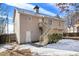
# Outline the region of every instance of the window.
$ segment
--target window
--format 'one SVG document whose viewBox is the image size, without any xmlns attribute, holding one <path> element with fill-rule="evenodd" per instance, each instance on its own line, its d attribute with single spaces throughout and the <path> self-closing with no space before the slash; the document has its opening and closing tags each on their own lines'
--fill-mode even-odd
<svg viewBox="0 0 79 59">
<path fill-rule="evenodd" d="M 61 26 L 61 22 L 59 22 L 59 26 Z"/>
<path fill-rule="evenodd" d="M 49 20 L 49 25 L 52 25 L 52 20 Z"/>
<path fill-rule="evenodd" d="M 28 15 L 27 20 L 32 20 L 32 18 L 33 17 L 29 16 Z"/>
<path fill-rule="evenodd" d="M 47 24 L 48 24 L 48 19 L 44 19 L 44 23 Z"/>
</svg>

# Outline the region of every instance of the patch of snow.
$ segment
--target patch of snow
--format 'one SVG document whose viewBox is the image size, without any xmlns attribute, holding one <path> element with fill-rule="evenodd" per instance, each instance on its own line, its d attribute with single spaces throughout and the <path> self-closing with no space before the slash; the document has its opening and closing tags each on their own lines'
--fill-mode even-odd
<svg viewBox="0 0 79 59">
<path fill-rule="evenodd" d="M 49 44 L 46 46 L 44 47 L 47 48 L 52 48 L 62 50 L 75 51 L 79 52 L 79 40 L 73 40 L 69 39 L 71 40 L 67 39 L 62 39 L 64 40 L 60 40 L 59 42 L 53 44 Z"/>
<path fill-rule="evenodd" d="M 0 48 L 0 52 L 6 51 L 8 49 L 2 48 Z"/>
<path fill-rule="evenodd" d="M 29 45 L 22 45 L 21 44 L 20 49 L 29 49 L 27 48 L 31 49 L 32 53 L 35 53 L 41 56 L 62 56 L 75 55 L 79 55 L 79 52 L 71 51 L 63 50 L 51 48 L 38 47 L 33 46 L 28 44 Z"/>
<path fill-rule="evenodd" d="M 33 54 L 34 55 L 47 56 L 72 56 L 76 55 L 77 56 L 78 55 L 79 57 L 79 40 L 63 39 L 59 41 L 59 42 L 51 44 L 49 44 L 43 47 L 37 47 L 30 44 L 25 44 L 19 45 L 19 49 L 30 49 Z M 11 45 L 5 45 L 2 47 L 0 47 L 0 51 L 3 51 L 7 49 L 4 49 L 4 47 L 11 48 Z"/>
<path fill-rule="evenodd" d="M 7 50 L 10 49 L 10 50 L 13 49 L 14 46 L 9 44 L 7 44 L 2 47 Z"/>
<path fill-rule="evenodd" d="M 32 49 L 30 50 L 34 53 L 37 53 L 39 55 L 48 55 L 52 56 L 50 55 L 54 56 L 58 55 L 58 56 L 62 55 L 60 56 L 66 55 L 64 56 L 69 55 L 79 55 L 79 41 L 77 40 L 65 39 L 60 40 L 59 42 L 51 44 L 46 45 L 48 46 L 40 47 L 36 47 L 29 44 L 25 45 L 21 45 L 20 48 L 23 49 L 29 49 L 27 48 Z"/>
<path fill-rule="evenodd" d="M 2 52 L 12 48 L 12 45 L 8 44 L 0 44 L 0 52 Z"/>
</svg>

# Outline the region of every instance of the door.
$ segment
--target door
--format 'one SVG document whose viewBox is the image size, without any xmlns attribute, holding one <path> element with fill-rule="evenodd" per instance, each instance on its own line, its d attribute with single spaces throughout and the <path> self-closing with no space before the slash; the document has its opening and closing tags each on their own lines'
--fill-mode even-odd
<svg viewBox="0 0 79 59">
<path fill-rule="evenodd" d="M 31 42 L 31 31 L 26 31 L 26 42 Z"/>
</svg>

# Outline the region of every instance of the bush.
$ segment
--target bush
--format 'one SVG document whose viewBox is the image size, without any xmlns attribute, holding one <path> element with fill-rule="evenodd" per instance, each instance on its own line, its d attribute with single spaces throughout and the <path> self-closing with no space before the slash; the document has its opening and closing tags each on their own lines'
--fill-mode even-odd
<svg viewBox="0 0 79 59">
<path fill-rule="evenodd" d="M 55 43 L 59 41 L 61 38 L 62 40 L 62 34 L 52 33 L 54 34 L 48 35 L 49 43 Z"/>
</svg>

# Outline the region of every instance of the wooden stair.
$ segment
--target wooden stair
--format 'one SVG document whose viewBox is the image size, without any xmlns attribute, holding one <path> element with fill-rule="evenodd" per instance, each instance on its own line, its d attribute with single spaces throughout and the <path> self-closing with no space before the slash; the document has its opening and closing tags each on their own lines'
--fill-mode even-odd
<svg viewBox="0 0 79 59">
<path fill-rule="evenodd" d="M 43 27 L 46 27 L 46 31 L 44 31 L 42 35 L 41 35 L 39 39 L 40 45 L 42 45 L 43 46 L 48 44 L 48 39 L 49 41 L 48 37 L 48 33 L 49 35 L 52 28 L 50 24 L 50 26 L 47 26 L 47 25 L 43 23 Z"/>
</svg>

